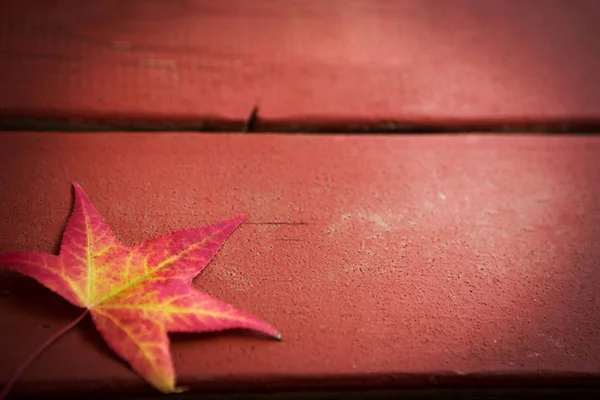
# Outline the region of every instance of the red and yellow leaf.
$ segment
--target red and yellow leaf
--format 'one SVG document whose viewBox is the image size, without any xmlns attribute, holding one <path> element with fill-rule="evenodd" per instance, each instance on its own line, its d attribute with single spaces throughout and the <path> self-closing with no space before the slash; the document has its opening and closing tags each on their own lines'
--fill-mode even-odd
<svg viewBox="0 0 600 400">
<path fill-rule="evenodd" d="M 167 332 L 196 332 L 215 331 L 232 328 L 247 328 L 280 338 L 276 330 L 267 323 L 193 288 L 192 280 L 212 259 L 228 237 L 246 219 L 246 215 L 205 227 L 186 229 L 160 237 L 131 248 L 120 243 L 79 185 L 75 184 L 75 205 L 65 230 L 58 256 L 44 253 L 23 251 L 0 254 L 0 267 L 12 270 L 31 277 L 77 306 L 89 310 L 96 327 L 111 348 L 132 366 L 134 370 L 156 388 L 165 393 L 180 391 L 175 385 L 175 375 Z"/>
</svg>

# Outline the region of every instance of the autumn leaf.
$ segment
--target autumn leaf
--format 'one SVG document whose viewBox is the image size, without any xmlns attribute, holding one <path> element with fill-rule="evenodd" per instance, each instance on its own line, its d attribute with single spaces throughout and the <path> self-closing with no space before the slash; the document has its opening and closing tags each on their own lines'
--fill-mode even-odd
<svg viewBox="0 0 600 400">
<path fill-rule="evenodd" d="M 35 279 L 73 304 L 86 310 L 68 329 L 89 313 L 96 327 L 109 346 L 152 386 L 165 393 L 182 391 L 175 384 L 175 375 L 167 332 L 202 332 L 238 328 L 250 329 L 281 339 L 279 333 L 267 323 L 193 288 L 192 280 L 212 259 L 227 238 L 247 217 L 242 216 L 208 226 L 181 230 L 132 247 L 120 243 L 80 186 L 74 183 L 75 195 L 74 209 L 66 226 L 58 256 L 39 252 L 21 251 L 0 254 L 0 268 L 12 270 Z"/>
</svg>

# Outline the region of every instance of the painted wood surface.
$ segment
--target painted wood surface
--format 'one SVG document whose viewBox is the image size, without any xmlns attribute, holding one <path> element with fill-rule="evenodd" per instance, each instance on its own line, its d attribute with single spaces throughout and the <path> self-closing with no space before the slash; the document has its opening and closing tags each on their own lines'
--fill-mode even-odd
<svg viewBox="0 0 600 400">
<path fill-rule="evenodd" d="M 0 252 L 23 249 L 54 252 L 72 205 L 71 181 L 80 183 L 121 240 L 130 245 L 170 231 L 248 213 L 251 218 L 234 233 L 196 282 L 197 287 L 275 324 L 285 337 L 282 344 L 238 333 L 174 336 L 173 351 L 180 382 L 196 392 L 240 389 L 374 388 L 493 384 L 534 386 L 541 383 L 586 385 L 597 381 L 600 373 L 600 301 L 600 246 L 600 137 L 487 136 L 482 135 L 358 137 L 221 134 L 80 134 L 5 132 L 0 135 Z M 26 372 L 14 393 L 144 393 L 146 385 L 110 352 L 88 320 L 47 350 Z M 0 282 L 0 354 L 0 382 L 5 382 L 21 361 L 55 331 L 76 318 L 80 311 L 29 279 L 2 272 Z"/>
</svg>

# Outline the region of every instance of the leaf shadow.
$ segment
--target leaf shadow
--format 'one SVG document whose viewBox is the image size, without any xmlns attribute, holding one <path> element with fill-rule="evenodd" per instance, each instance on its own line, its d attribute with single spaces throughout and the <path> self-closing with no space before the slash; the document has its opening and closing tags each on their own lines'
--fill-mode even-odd
<svg viewBox="0 0 600 400">
<path fill-rule="evenodd" d="M 8 272 L 2 275 L 0 290 L 3 294 L 1 301 L 9 302 L 9 306 L 18 312 L 41 321 L 38 328 L 47 331 L 49 337 L 55 332 L 61 329 L 81 315 L 84 310 L 73 305 L 55 293 L 30 278 L 12 272 Z M 91 318 L 88 316 L 72 329 L 77 329 L 86 343 L 107 355 L 115 356 L 97 331 Z"/>
<path fill-rule="evenodd" d="M 74 320 L 82 313 L 83 309 L 74 306 L 61 297 L 30 278 L 11 272 L 6 272 L 1 274 L 0 292 L 2 296 L 0 301 L 6 302 L 19 313 L 40 320 L 39 329 L 46 330 L 49 336 Z M 201 332 L 169 332 L 169 336 L 173 343 L 181 344 L 220 340 L 241 340 L 248 338 L 270 341 L 278 341 L 275 338 L 260 332 L 248 329 L 233 328 L 219 331 Z M 88 316 L 73 328 L 78 330 L 85 342 L 106 356 L 115 357 L 114 353 L 104 341 L 94 326 L 92 319 Z"/>
</svg>

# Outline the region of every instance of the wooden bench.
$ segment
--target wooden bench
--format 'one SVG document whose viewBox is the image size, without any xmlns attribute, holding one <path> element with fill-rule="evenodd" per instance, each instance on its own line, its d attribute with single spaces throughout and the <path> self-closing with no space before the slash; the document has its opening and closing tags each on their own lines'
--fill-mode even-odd
<svg viewBox="0 0 600 400">
<path fill-rule="evenodd" d="M 171 337 L 178 382 L 191 388 L 191 394 L 371 390 L 411 390 L 431 396 L 431 389 L 520 388 L 597 388 L 600 371 L 600 223 L 600 137 L 588 135 L 485 134 L 481 133 L 366 135 L 240 132 L 252 107 L 260 106 L 260 125 L 266 130 L 356 130 L 400 132 L 414 126 L 491 129 L 522 124 L 556 130 L 595 125 L 600 117 L 600 50 L 595 43 L 600 31 L 600 5 L 593 1 L 522 2 L 440 1 L 291 1 L 84 2 L 4 1 L 0 7 L 0 121 L 6 130 L 0 133 L 0 251 L 31 250 L 55 253 L 72 205 L 71 181 L 80 183 L 121 240 L 132 245 L 167 232 L 249 213 L 249 220 L 237 230 L 195 282 L 197 287 L 273 323 L 284 335 L 281 344 L 236 332 Z M 92 394 L 111 396 L 153 395 L 153 390 L 110 351 L 88 319 L 44 352 L 26 371 L 13 390 L 14 396 Z M 22 361 L 55 331 L 77 318 L 79 310 L 30 279 L 0 271 L 0 384 L 4 384 Z"/>
</svg>

